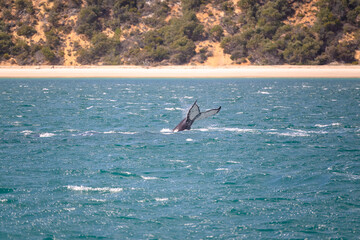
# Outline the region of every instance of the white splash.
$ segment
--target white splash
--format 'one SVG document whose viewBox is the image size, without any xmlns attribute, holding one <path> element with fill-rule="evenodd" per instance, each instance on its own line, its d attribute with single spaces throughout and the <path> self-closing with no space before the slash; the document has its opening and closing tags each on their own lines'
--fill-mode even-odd
<svg viewBox="0 0 360 240">
<path fill-rule="evenodd" d="M 171 129 L 165 128 L 163 129 L 162 129 L 159 131 L 163 134 L 173 134 L 174 133 Z"/>
</svg>

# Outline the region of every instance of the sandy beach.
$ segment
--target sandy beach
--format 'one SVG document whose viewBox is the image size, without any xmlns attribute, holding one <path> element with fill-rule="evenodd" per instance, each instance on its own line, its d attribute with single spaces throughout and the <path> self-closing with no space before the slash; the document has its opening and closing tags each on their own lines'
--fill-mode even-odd
<svg viewBox="0 0 360 240">
<path fill-rule="evenodd" d="M 360 65 L 310 66 L 295 66 L 283 65 L 281 66 L 235 66 L 215 67 L 193 66 L 173 66 L 151 67 L 127 66 L 80 66 L 76 67 L 56 66 L 0 66 L 0 78 L 97 78 L 101 77 L 110 78 L 360 78 Z"/>
</svg>

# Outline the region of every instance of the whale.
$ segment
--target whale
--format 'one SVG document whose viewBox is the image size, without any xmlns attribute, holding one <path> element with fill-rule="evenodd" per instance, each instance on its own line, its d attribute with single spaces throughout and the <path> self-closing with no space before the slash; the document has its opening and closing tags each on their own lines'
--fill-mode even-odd
<svg viewBox="0 0 360 240">
<path fill-rule="evenodd" d="M 215 109 L 211 109 L 204 112 L 200 112 L 200 109 L 198 105 L 197 104 L 197 100 L 196 100 L 189 110 L 186 117 L 173 129 L 173 132 L 177 132 L 185 130 L 190 130 L 193 123 L 196 121 L 207 118 L 213 115 L 214 115 L 220 111 L 221 107 Z"/>
</svg>

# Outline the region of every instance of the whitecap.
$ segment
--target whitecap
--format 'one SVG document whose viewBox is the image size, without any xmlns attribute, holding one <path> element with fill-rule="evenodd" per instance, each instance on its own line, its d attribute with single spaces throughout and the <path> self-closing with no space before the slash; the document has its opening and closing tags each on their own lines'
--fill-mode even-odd
<svg viewBox="0 0 360 240">
<path fill-rule="evenodd" d="M 121 134 L 128 135 L 133 135 L 138 133 L 136 132 L 118 132 Z"/>
<path fill-rule="evenodd" d="M 104 199 L 90 199 L 90 201 L 97 202 L 106 202 L 106 200 Z"/>
<path fill-rule="evenodd" d="M 184 109 L 177 107 L 173 107 L 171 108 L 165 108 L 165 110 L 170 111 L 181 111 Z"/>
<path fill-rule="evenodd" d="M 105 187 L 99 188 L 87 187 L 80 185 L 82 186 L 73 186 L 69 185 L 68 187 L 67 185 L 67 189 L 75 191 L 87 191 L 104 192 L 108 192 L 115 193 L 123 191 L 123 188 L 115 188 Z"/>
<path fill-rule="evenodd" d="M 193 97 L 191 96 L 184 96 L 184 99 L 193 99 Z"/>
<path fill-rule="evenodd" d="M 38 136 L 42 138 L 52 137 L 56 135 L 57 134 L 51 133 L 42 133 Z"/>
<path fill-rule="evenodd" d="M 276 135 L 281 136 L 296 137 L 306 137 L 311 136 L 306 132 L 302 132 L 297 131 L 293 132 L 269 132 L 268 134 Z"/>
<path fill-rule="evenodd" d="M 167 198 L 155 198 L 155 201 L 162 202 L 170 200 Z"/>
<path fill-rule="evenodd" d="M 315 124 L 315 127 L 323 128 L 326 127 L 331 126 L 326 124 L 325 125 L 319 124 Z"/>
<path fill-rule="evenodd" d="M 187 161 L 181 160 L 169 160 L 170 162 L 174 162 L 185 163 Z"/>
<path fill-rule="evenodd" d="M 0 202 L 3 203 L 7 202 L 9 200 L 5 199 L 0 199 Z"/>
<path fill-rule="evenodd" d="M 216 171 L 228 171 L 230 169 L 226 168 L 220 168 L 216 169 Z"/>
<path fill-rule="evenodd" d="M 256 132 L 256 130 L 254 129 L 249 129 L 237 128 L 223 127 L 225 128 L 209 127 L 209 130 L 223 131 L 236 132 L 241 133 Z"/>
<path fill-rule="evenodd" d="M 114 131 L 107 131 L 109 132 L 104 132 L 104 134 L 113 134 L 117 132 Z"/>
<path fill-rule="evenodd" d="M 266 91 L 259 91 L 256 93 L 266 95 L 270 95 L 270 93 Z"/>
<path fill-rule="evenodd" d="M 88 110 L 94 107 L 92 106 L 90 106 L 86 108 Z"/>
<path fill-rule="evenodd" d="M 159 178 L 155 177 L 151 177 L 141 176 L 142 179 L 147 180 L 155 180 Z"/>
<path fill-rule="evenodd" d="M 210 130 L 206 128 L 201 128 L 199 129 L 195 129 L 198 131 L 204 132 L 208 132 Z"/>
<path fill-rule="evenodd" d="M 65 211 L 74 211 L 76 209 L 74 208 L 64 208 Z"/>
<path fill-rule="evenodd" d="M 25 130 L 20 133 L 24 134 L 24 136 L 27 136 L 33 133 L 33 131 L 29 130 Z"/>
<path fill-rule="evenodd" d="M 233 161 L 227 161 L 227 163 L 238 164 L 241 162 Z"/>
<path fill-rule="evenodd" d="M 193 139 L 189 138 L 186 139 L 187 142 L 190 142 L 195 141 Z"/>
</svg>

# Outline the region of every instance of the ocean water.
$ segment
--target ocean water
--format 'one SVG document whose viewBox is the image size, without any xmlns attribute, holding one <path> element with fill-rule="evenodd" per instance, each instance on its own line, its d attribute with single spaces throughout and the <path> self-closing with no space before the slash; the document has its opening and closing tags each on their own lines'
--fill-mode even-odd
<svg viewBox="0 0 360 240">
<path fill-rule="evenodd" d="M 360 239 L 360 79 L 0 79 L 0 239 L 230 239 L 326 239 L 331 238 Z M 194 123 L 192 130 L 175 133 L 171 131 L 182 119 L 195 99 L 202 110 L 223 107 L 217 115 Z"/>
</svg>

